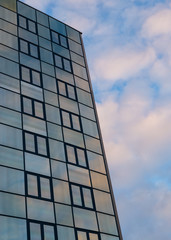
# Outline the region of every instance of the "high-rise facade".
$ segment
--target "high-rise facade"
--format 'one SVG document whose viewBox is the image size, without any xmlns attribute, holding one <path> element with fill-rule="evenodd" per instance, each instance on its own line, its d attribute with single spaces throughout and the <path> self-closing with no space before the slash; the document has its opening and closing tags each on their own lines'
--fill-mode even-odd
<svg viewBox="0 0 171 240">
<path fill-rule="evenodd" d="M 13 0 L 0 0 L 0 240 L 122 240 L 113 194 L 101 137 L 85 55 L 81 33 L 59 21 L 19 1 Z"/>
</svg>

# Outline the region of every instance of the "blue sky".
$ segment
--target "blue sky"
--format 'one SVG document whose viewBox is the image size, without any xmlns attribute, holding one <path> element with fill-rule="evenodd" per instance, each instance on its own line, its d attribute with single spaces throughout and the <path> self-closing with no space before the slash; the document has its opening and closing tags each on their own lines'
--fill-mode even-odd
<svg viewBox="0 0 171 240">
<path fill-rule="evenodd" d="M 171 240 L 171 163 L 170 159 L 171 151 L 171 68 L 171 0 L 164 0 L 83 0 L 25 0 L 25 2 L 51 15 L 83 32 L 83 36 L 99 115 L 114 190 L 124 239 L 129 240 Z"/>
</svg>

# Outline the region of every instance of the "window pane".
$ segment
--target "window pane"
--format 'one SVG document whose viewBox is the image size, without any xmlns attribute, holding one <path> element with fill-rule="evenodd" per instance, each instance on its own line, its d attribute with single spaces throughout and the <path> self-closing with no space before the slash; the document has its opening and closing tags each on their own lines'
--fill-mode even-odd
<svg viewBox="0 0 171 240">
<path fill-rule="evenodd" d="M 47 240 L 55 240 L 54 229 L 54 227 L 49 225 L 45 225 L 43 226 L 44 228 L 44 239 Z"/>
<path fill-rule="evenodd" d="M 40 178 L 40 183 L 41 193 L 41 197 L 44 198 L 51 199 L 51 196 L 50 183 L 49 179 L 41 177 Z"/>
<path fill-rule="evenodd" d="M 82 104 L 79 104 L 80 111 L 80 115 L 87 118 L 92 120 L 95 121 L 96 120 L 95 117 L 94 109 L 93 109 Z"/>
<path fill-rule="evenodd" d="M 80 228 L 91 230 L 97 231 L 98 230 L 96 217 L 95 212 L 74 207 L 73 209 L 74 213 L 75 227 Z"/>
<path fill-rule="evenodd" d="M 48 16 L 45 14 L 41 12 L 37 11 L 36 10 L 37 16 L 37 21 L 43 25 L 47 27 L 49 27 L 49 25 Z"/>
<path fill-rule="evenodd" d="M 117 227 L 116 225 L 116 221 L 114 216 L 107 215 L 99 213 L 97 213 L 98 219 L 100 230 L 102 232 L 110 234 L 118 235 Z"/>
<path fill-rule="evenodd" d="M 101 240 L 119 240 L 119 237 L 111 236 L 112 235 L 101 234 Z"/>
<path fill-rule="evenodd" d="M 62 111 L 62 115 L 63 125 L 71 128 L 70 116 L 69 113 Z"/>
<path fill-rule="evenodd" d="M 33 84 L 38 85 L 36 86 L 41 86 L 40 75 L 40 73 L 33 70 L 32 71 L 32 78 Z"/>
<path fill-rule="evenodd" d="M 8 107 L 6 108 L 11 108 L 12 110 L 21 111 L 20 97 L 21 96 L 17 94 L 7 90 L 0 88 L 0 105 L 3 106 Z"/>
<path fill-rule="evenodd" d="M 83 195 L 85 207 L 89 208 L 93 208 L 92 197 L 92 195 L 90 189 L 85 188 L 81 189 L 83 190 Z"/>
<path fill-rule="evenodd" d="M 103 190 L 108 192 L 109 190 L 108 181 L 106 175 L 104 175 L 94 172 L 91 171 L 91 175 L 92 183 L 93 187 L 98 189 Z"/>
<path fill-rule="evenodd" d="M 27 234 L 26 225 L 26 221 L 22 219 L 12 218 L 10 217 L 0 216 L 0 235 L 2 240 L 27 240 Z"/>
<path fill-rule="evenodd" d="M 105 173 L 103 174 L 107 173 L 105 171 L 104 161 L 103 156 L 92 152 L 87 151 L 88 162 L 89 164 L 90 169 L 94 170 L 98 172 Z"/>
<path fill-rule="evenodd" d="M 43 108 L 43 104 L 39 102 L 36 102 L 35 100 L 34 104 L 35 112 L 35 116 L 42 118 L 44 118 Z"/>
<path fill-rule="evenodd" d="M 74 81 L 73 74 L 70 73 L 63 70 L 59 68 L 56 68 L 56 78 L 63 81 L 67 83 L 74 84 Z"/>
<path fill-rule="evenodd" d="M 66 60 L 68 59 L 63 59 L 64 67 L 65 70 L 71 72 L 71 65 L 70 61 Z"/>
<path fill-rule="evenodd" d="M 37 176 L 33 175 L 27 174 L 27 183 L 28 191 L 28 195 L 37 196 L 38 196 L 38 189 L 37 180 Z"/>
<path fill-rule="evenodd" d="M 55 204 L 56 215 L 57 223 L 58 224 L 66 225 L 69 226 L 73 226 L 73 220 L 71 207 L 66 205 L 59 204 Z"/>
<path fill-rule="evenodd" d="M 101 154 L 102 154 L 101 145 L 100 141 L 97 139 L 90 137 L 86 135 L 84 135 L 85 139 L 86 148 L 91 151 Z"/>
<path fill-rule="evenodd" d="M 76 76 L 75 77 L 75 82 L 76 86 L 86 91 L 90 92 L 90 89 L 88 81 L 82 79 Z M 93 118 L 92 120 L 94 120 Z"/>
<path fill-rule="evenodd" d="M 68 95 L 66 93 L 66 89 L 65 84 L 59 81 L 58 82 L 59 93 L 65 96 Z"/>
<path fill-rule="evenodd" d="M 68 183 L 63 181 L 57 180 L 53 180 L 53 184 L 54 198 L 56 202 L 60 202 L 63 203 L 68 204 L 72 203 L 70 201 L 70 195 Z"/>
<path fill-rule="evenodd" d="M 0 214 L 2 214 L 14 216 L 21 217 L 25 218 L 25 197 L 12 194 L 11 194 L 0 192 Z"/>
<path fill-rule="evenodd" d="M 53 48 L 53 52 L 59 55 L 68 59 L 70 59 L 70 55 L 69 50 L 57 44 L 53 43 L 52 44 Z"/>
<path fill-rule="evenodd" d="M 60 68 L 63 68 L 62 62 L 62 58 L 59 56 L 55 55 L 55 65 Z"/>
<path fill-rule="evenodd" d="M 33 115 L 32 102 L 30 99 L 23 97 L 23 108 L 24 112 L 29 114 L 32 115 Z"/>
<path fill-rule="evenodd" d="M 98 235 L 93 233 L 89 233 L 89 236 L 90 240 L 98 240 L 99 239 Z"/>
<path fill-rule="evenodd" d="M 47 122 L 48 133 L 48 137 L 53 138 L 57 140 L 61 140 L 62 141 L 63 139 L 61 126 L 56 125 L 49 122 Z"/>
<path fill-rule="evenodd" d="M 66 227 L 58 226 L 57 229 L 58 236 L 58 240 L 75 240 L 75 235 L 74 230 L 75 229 Z"/>
<path fill-rule="evenodd" d="M 68 37 L 77 42 L 81 44 L 80 35 L 80 33 L 76 30 L 68 26 L 66 26 L 67 32 Z"/>
<path fill-rule="evenodd" d="M 62 46 L 68 48 L 67 39 L 64 37 L 60 35 L 60 42 Z"/>
<path fill-rule="evenodd" d="M 53 59 L 53 57 L 52 52 L 47 50 L 43 48 L 40 48 L 40 54 L 41 60 L 46 62 L 50 64 L 54 64 Z"/>
<path fill-rule="evenodd" d="M 18 2 L 18 10 L 19 14 L 20 14 L 27 17 L 28 18 L 33 20 L 34 21 L 36 20 L 35 9 L 31 8 L 31 7 L 20 2 Z"/>
<path fill-rule="evenodd" d="M 2 87 L 13 91 L 17 93 L 20 93 L 19 82 L 17 79 L 11 77 L 0 73 L 0 87 Z"/>
<path fill-rule="evenodd" d="M 81 198 L 80 187 L 73 185 L 71 185 L 72 190 L 72 194 L 73 204 L 76 205 L 82 206 L 83 204 Z"/>
<path fill-rule="evenodd" d="M 78 163 L 81 167 L 82 166 L 86 167 L 87 166 L 85 157 L 85 153 L 84 150 L 80 149 L 77 148 L 77 153 Z"/>
<path fill-rule="evenodd" d="M 27 151 L 35 152 L 35 144 L 34 135 L 32 134 L 25 133 L 25 146 Z"/>
<path fill-rule="evenodd" d="M 61 96 L 59 96 L 60 107 L 63 109 L 68 110 L 66 111 L 72 112 L 76 114 L 79 114 L 78 107 L 78 106 L 77 102 L 74 101 L 65 97 Z"/>
<path fill-rule="evenodd" d="M 30 226 L 30 240 L 41 240 L 42 238 L 41 237 L 41 233 L 40 224 L 35 223 L 31 223 L 29 224 Z"/>
<path fill-rule="evenodd" d="M 27 42 L 20 39 L 20 51 L 21 51 L 27 54 L 29 53 L 28 47 L 28 43 Z"/>
<path fill-rule="evenodd" d="M 97 124 L 94 122 L 90 120 L 83 118 L 81 118 L 83 129 L 83 131 L 84 133 L 93 137 L 99 138 L 98 130 L 97 128 Z"/>
<path fill-rule="evenodd" d="M 46 90 L 44 90 L 44 92 L 45 102 L 54 106 L 57 107 L 59 106 L 58 101 L 58 99 L 57 94 L 51 92 Z"/>
<path fill-rule="evenodd" d="M 32 33 L 36 33 L 36 27 L 35 23 L 29 20 L 28 21 L 28 27 L 29 31 L 34 32 Z"/>
<path fill-rule="evenodd" d="M 76 100 L 75 92 L 74 87 L 73 87 L 69 85 L 67 86 L 68 92 L 68 97 L 73 99 Z"/>
<path fill-rule="evenodd" d="M 64 148 L 64 144 L 61 142 L 50 139 L 49 140 L 50 156 L 52 158 L 58 160 L 65 161 L 65 155 Z"/>
<path fill-rule="evenodd" d="M 113 208 L 110 194 L 103 192 L 95 190 L 94 189 L 94 194 L 95 200 L 96 210 L 102 212 L 107 213 L 112 215 L 113 213 L 114 215 Z"/>
<path fill-rule="evenodd" d="M 17 112 L 1 107 L 0 108 L 0 122 L 6 124 L 19 128 L 21 128 L 21 114 Z"/>
<path fill-rule="evenodd" d="M 23 114 L 23 126 L 24 130 L 25 130 L 39 134 L 46 136 L 47 134 L 46 130 L 46 126 L 45 121 L 39 119 L 26 115 Z"/>
<path fill-rule="evenodd" d="M 66 148 L 67 152 L 67 156 L 68 162 L 70 162 L 76 164 L 76 162 L 75 151 L 73 147 L 67 145 Z"/>
<path fill-rule="evenodd" d="M 77 94 L 78 100 L 79 102 L 84 104 L 90 107 L 93 107 L 92 98 L 90 94 L 91 93 L 89 93 L 78 88 L 77 89 Z"/>
<path fill-rule="evenodd" d="M 64 180 L 68 180 L 67 170 L 66 168 L 66 164 L 58 161 L 51 160 L 52 172 L 52 176 L 55 178 L 63 179 Z"/>
<path fill-rule="evenodd" d="M 58 32 L 63 35 L 66 36 L 66 31 L 65 24 L 62 23 L 57 20 L 50 17 L 49 19 L 50 21 L 50 28 L 55 31 Z"/>
<path fill-rule="evenodd" d="M 24 186 L 24 175 L 23 171 L 20 171 L 4 167 L 0 166 L 0 190 L 7 191 L 7 192 L 11 192 L 19 194 L 23 194 L 25 193 Z"/>
<path fill-rule="evenodd" d="M 86 232 L 77 231 L 78 240 L 87 240 L 87 236 Z"/>
<path fill-rule="evenodd" d="M 68 164 L 69 174 L 69 178 L 71 182 L 73 182 L 84 185 L 90 186 L 90 181 L 89 174 L 88 170 L 75 166 L 71 165 Z"/>
<path fill-rule="evenodd" d="M 72 61 L 73 61 L 85 67 L 84 57 L 83 59 L 83 57 L 79 55 L 74 53 L 75 52 L 71 52 L 71 57 Z"/>
<path fill-rule="evenodd" d="M 56 33 L 52 31 L 51 34 L 52 32 L 52 41 L 53 41 L 58 44 L 59 44 L 59 39 L 58 35 L 59 37 L 58 33 Z"/>
<path fill-rule="evenodd" d="M 83 134 L 79 132 L 73 131 L 75 130 L 68 129 L 63 127 L 64 139 L 66 143 L 72 144 L 82 148 L 84 148 Z"/>
<path fill-rule="evenodd" d="M 31 56 L 38 58 L 38 47 L 32 44 L 30 44 L 30 52 Z"/>
<path fill-rule="evenodd" d="M 46 115 L 47 121 L 49 121 L 57 124 L 61 124 L 59 109 L 59 108 L 54 107 L 50 105 L 46 104 L 45 106 L 46 110 Z"/>
<path fill-rule="evenodd" d="M 57 92 L 56 83 L 56 79 L 52 77 L 48 76 L 44 74 L 43 75 L 43 87 L 48 90 L 56 93 Z"/>
<path fill-rule="evenodd" d="M 68 42 L 69 42 L 69 46 L 70 50 L 78 54 L 83 56 L 82 48 L 81 45 L 69 39 Z"/>
<path fill-rule="evenodd" d="M 27 204 L 28 214 L 28 218 L 38 220 L 47 222 L 51 222 L 54 223 L 54 214 L 53 203 L 48 201 L 38 200 L 40 199 L 27 198 Z"/>
<path fill-rule="evenodd" d="M 29 69 L 22 66 L 21 68 L 22 80 L 29 82 L 30 82 L 30 70 Z"/>
<path fill-rule="evenodd" d="M 1 57 L 0 58 L 0 72 L 3 73 L 4 73 L 16 78 L 19 78 L 19 66 L 18 64 L 14 62 Z"/>
<path fill-rule="evenodd" d="M 72 115 L 72 120 L 73 128 L 76 130 L 80 131 L 81 130 L 80 125 L 80 121 L 78 116 L 74 115 Z"/>
<path fill-rule="evenodd" d="M 47 143 L 45 138 L 41 137 L 38 136 L 37 138 L 37 142 L 38 154 L 41 154 L 47 156 Z"/>
<path fill-rule="evenodd" d="M 42 89 L 33 85 L 29 84 L 25 82 L 21 82 L 21 90 L 22 94 L 34 99 L 36 99 L 42 101 L 43 101 L 43 96 Z"/>
</svg>

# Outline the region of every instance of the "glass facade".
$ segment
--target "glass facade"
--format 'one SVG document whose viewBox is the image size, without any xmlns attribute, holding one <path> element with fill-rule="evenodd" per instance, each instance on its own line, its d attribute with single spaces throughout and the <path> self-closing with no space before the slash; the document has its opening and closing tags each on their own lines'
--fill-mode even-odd
<svg viewBox="0 0 171 240">
<path fill-rule="evenodd" d="M 86 60 L 81 33 L 59 21 L 19 1 L 13 0 L 0 0 L 0 7 L 0 239 L 9 240 L 122 240 L 117 214 L 100 132 Z"/>
</svg>

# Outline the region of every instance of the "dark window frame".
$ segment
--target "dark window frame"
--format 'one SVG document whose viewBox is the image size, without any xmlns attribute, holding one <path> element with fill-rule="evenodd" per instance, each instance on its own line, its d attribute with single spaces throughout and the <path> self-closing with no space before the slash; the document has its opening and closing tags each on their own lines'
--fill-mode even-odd
<svg viewBox="0 0 171 240">
<path fill-rule="evenodd" d="M 70 84 L 66 83 L 62 81 L 57 80 L 59 81 L 57 81 L 58 93 L 60 95 L 66 97 L 74 101 L 77 101 L 77 98 L 76 87 Z M 59 83 L 61 83 L 65 85 L 65 87 L 66 95 L 61 93 L 60 94 L 60 90 Z M 75 96 L 75 98 L 71 98 L 69 95 L 69 92 L 68 87 L 73 87 Z"/>
<path fill-rule="evenodd" d="M 71 112 L 67 111 L 63 109 L 60 109 L 61 120 L 62 126 L 67 127 L 65 128 L 71 129 L 78 132 L 83 132 L 83 129 L 82 128 L 80 116 Z M 62 113 L 64 112 L 68 114 L 69 114 L 69 118 L 71 127 L 65 125 L 63 119 L 63 114 Z M 73 120 L 72 116 L 76 116 L 77 117 L 79 122 L 80 130 L 74 128 L 73 124 Z"/>
<path fill-rule="evenodd" d="M 33 21 L 33 20 L 26 18 L 26 17 L 19 14 L 18 13 L 17 19 L 18 17 L 18 25 L 19 27 L 28 31 L 32 33 L 37 34 L 38 33 L 37 29 L 37 25 L 36 22 Z M 26 28 L 21 25 L 20 24 L 20 17 L 24 18 L 26 22 Z M 29 27 L 29 22 L 31 22 L 35 24 L 35 31 L 30 30 Z"/>
<path fill-rule="evenodd" d="M 19 38 L 19 50 L 20 52 L 25 54 L 36 59 L 40 60 L 40 57 L 39 46 L 33 43 L 21 38 Z M 21 42 L 20 41 L 26 42 L 27 43 L 28 53 L 23 51 L 22 52 L 21 46 Z M 32 55 L 31 52 L 31 46 L 33 46 L 37 48 L 37 56 Z"/>
<path fill-rule="evenodd" d="M 35 70 L 31 68 L 21 65 L 20 66 L 20 79 L 25 82 L 33 85 L 37 87 L 41 87 L 41 89 L 43 85 L 42 84 L 42 76 L 41 72 Z M 30 77 L 30 82 L 26 81 L 27 80 L 22 79 L 22 68 L 24 68 L 28 69 Z M 33 72 L 39 73 L 40 79 L 40 85 L 35 84 L 33 81 Z"/>
<path fill-rule="evenodd" d="M 61 46 L 67 49 L 69 49 L 69 46 L 67 37 L 61 34 L 59 34 L 59 33 L 52 30 L 50 31 L 51 37 L 52 42 Z M 55 35 L 56 33 L 58 37 L 56 38 L 58 38 L 58 42 L 54 41 L 53 38 L 53 32 Z M 66 46 L 62 44 L 62 42 L 61 38 L 65 38 L 67 47 Z"/>
<path fill-rule="evenodd" d="M 55 67 L 57 67 L 69 73 L 73 74 L 73 70 L 71 62 L 72 61 L 55 53 L 53 54 L 54 56 L 54 63 Z M 62 67 L 61 67 L 57 65 L 56 64 L 56 57 L 55 59 L 56 56 L 61 58 Z M 69 62 L 71 71 L 68 71 L 65 67 L 64 61 L 68 61 Z"/>
</svg>

